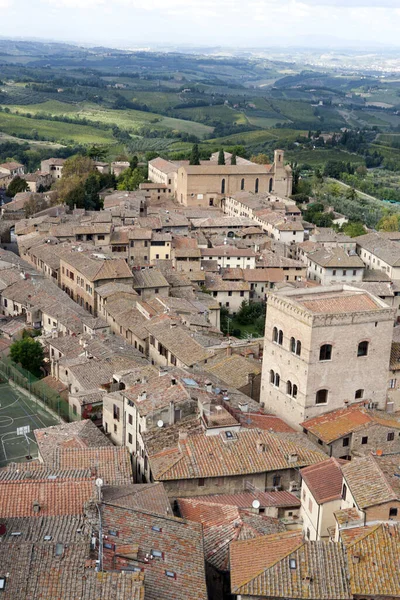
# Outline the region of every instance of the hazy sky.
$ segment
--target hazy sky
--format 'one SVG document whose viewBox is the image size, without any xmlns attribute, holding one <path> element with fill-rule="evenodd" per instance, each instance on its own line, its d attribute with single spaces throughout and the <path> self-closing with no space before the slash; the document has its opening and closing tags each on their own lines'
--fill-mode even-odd
<svg viewBox="0 0 400 600">
<path fill-rule="evenodd" d="M 192 44 L 199 45 L 268 46 L 279 43 L 295 45 L 320 44 L 322 40 L 338 45 L 339 40 L 346 44 L 363 43 L 367 45 L 388 44 L 400 46 L 400 0 L 278 0 L 274 2 L 270 0 L 0 0 L 1 29 L 0 34 L 4 37 L 34 37 L 109 45 Z"/>
</svg>

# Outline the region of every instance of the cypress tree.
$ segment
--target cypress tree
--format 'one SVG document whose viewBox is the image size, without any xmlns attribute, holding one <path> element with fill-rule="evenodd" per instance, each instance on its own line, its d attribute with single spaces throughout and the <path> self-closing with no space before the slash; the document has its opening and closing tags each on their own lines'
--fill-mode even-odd
<svg viewBox="0 0 400 600">
<path fill-rule="evenodd" d="M 192 165 L 200 165 L 200 155 L 199 151 L 198 144 L 194 144 L 191 152 L 189 164 Z"/>
<path fill-rule="evenodd" d="M 218 157 L 218 165 L 225 165 L 225 158 L 224 151 L 222 148 L 219 152 Z"/>
</svg>

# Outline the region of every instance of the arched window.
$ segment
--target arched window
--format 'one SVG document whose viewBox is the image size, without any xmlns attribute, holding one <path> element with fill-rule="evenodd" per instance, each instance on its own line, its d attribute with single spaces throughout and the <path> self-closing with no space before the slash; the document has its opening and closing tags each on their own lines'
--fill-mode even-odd
<svg viewBox="0 0 400 600">
<path fill-rule="evenodd" d="M 320 361 L 324 361 L 331 360 L 332 354 L 332 345 L 328 344 L 325 344 L 320 347 L 320 352 L 319 359 Z"/>
<path fill-rule="evenodd" d="M 283 344 L 283 331 L 281 330 L 279 330 L 278 337 L 278 344 L 281 345 Z"/>
<path fill-rule="evenodd" d="M 269 183 L 269 192 L 271 193 L 273 189 L 273 178 L 270 178 Z"/>
<path fill-rule="evenodd" d="M 259 189 L 259 178 L 256 178 L 255 183 L 255 193 L 258 193 Z"/>
<path fill-rule="evenodd" d="M 300 356 L 301 354 L 301 342 L 298 340 L 296 343 L 296 352 L 295 350 L 296 355 Z"/>
<path fill-rule="evenodd" d="M 359 357 L 368 355 L 368 351 L 369 343 L 368 341 L 363 341 L 359 343 L 357 352 L 357 356 Z"/>
<path fill-rule="evenodd" d="M 245 184 L 245 180 L 246 179 L 242 178 L 241 183 L 241 190 L 244 190 Z"/>
<path fill-rule="evenodd" d="M 289 381 L 287 381 L 286 387 L 286 391 L 287 395 L 291 396 L 292 394 L 292 383 Z"/>
<path fill-rule="evenodd" d="M 274 327 L 273 330 L 273 337 L 272 335 L 273 342 L 278 342 L 278 331 L 277 327 Z"/>
<path fill-rule="evenodd" d="M 362 399 L 364 395 L 364 389 L 358 389 L 357 391 L 356 389 L 355 395 L 355 399 Z"/>
<path fill-rule="evenodd" d="M 280 375 L 277 373 L 275 373 L 275 386 L 278 387 L 279 387 L 280 383 Z"/>
<path fill-rule="evenodd" d="M 293 398 L 297 398 L 297 396 L 298 390 L 297 385 L 293 384 L 292 390 L 292 394 Z"/>
<path fill-rule="evenodd" d="M 294 337 L 291 337 L 290 342 L 290 351 L 293 353 L 295 353 L 296 347 L 296 341 Z"/>
<path fill-rule="evenodd" d="M 273 370 L 270 370 L 270 383 L 274 384 L 275 382 L 275 374 Z"/>
<path fill-rule="evenodd" d="M 316 404 L 326 404 L 328 400 L 328 390 L 326 389 L 320 389 L 316 394 Z"/>
</svg>

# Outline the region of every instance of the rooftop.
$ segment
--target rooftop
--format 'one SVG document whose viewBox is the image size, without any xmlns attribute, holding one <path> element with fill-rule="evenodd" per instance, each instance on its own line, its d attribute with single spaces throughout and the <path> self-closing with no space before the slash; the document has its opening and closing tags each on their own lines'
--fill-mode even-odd
<svg viewBox="0 0 400 600">
<path fill-rule="evenodd" d="M 303 480 L 311 492 L 318 504 L 340 499 L 342 496 L 342 484 L 343 478 L 340 463 L 336 458 L 331 458 L 318 464 L 303 468 L 300 472 Z"/>
<path fill-rule="evenodd" d="M 303 541 L 302 532 L 295 531 L 264 536 L 260 538 L 235 542 L 231 545 L 231 592 L 242 597 L 305 598 L 322 600 L 341 599 L 345 600 L 352 598 L 346 575 L 346 563 L 345 552 L 340 544 L 328 544 L 322 541 Z"/>
<path fill-rule="evenodd" d="M 360 257 L 355 252 L 351 253 L 346 252 L 342 247 L 337 247 L 332 249 L 326 248 L 322 248 L 308 253 L 308 259 L 320 266 L 326 268 L 348 268 L 352 269 L 357 268 L 364 268 L 364 264 Z"/>
<path fill-rule="evenodd" d="M 320 462 L 327 456 L 316 449 L 312 450 L 299 440 L 295 442 L 290 438 L 290 434 L 277 434 L 255 429 L 247 429 L 234 433 L 227 438 L 226 432 L 222 432 L 218 435 L 208 436 L 203 433 L 195 433 L 179 440 L 178 445 L 168 446 L 161 451 L 153 452 L 150 439 L 147 440 L 148 451 L 152 472 L 155 479 L 163 481 L 185 479 L 241 475 L 301 467 Z M 159 439 L 156 444 L 160 446 Z"/>
<path fill-rule="evenodd" d="M 356 458 L 342 466 L 342 470 L 343 476 L 359 509 L 364 509 L 391 501 L 396 500 L 400 501 L 400 488 L 396 491 L 393 489 L 385 474 L 380 467 L 378 461 L 372 456 L 367 456 L 360 458 Z"/>
</svg>

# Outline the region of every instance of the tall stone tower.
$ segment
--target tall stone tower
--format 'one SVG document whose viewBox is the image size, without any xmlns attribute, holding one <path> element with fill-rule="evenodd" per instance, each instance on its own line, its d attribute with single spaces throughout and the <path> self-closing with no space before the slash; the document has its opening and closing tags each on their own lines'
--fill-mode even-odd
<svg viewBox="0 0 400 600">
<path fill-rule="evenodd" d="M 278 196 L 289 197 L 292 193 L 293 181 L 292 170 L 290 166 L 288 165 L 285 166 L 284 157 L 284 151 L 277 149 L 274 153 L 274 173 L 275 171 L 273 192 Z"/>
</svg>

